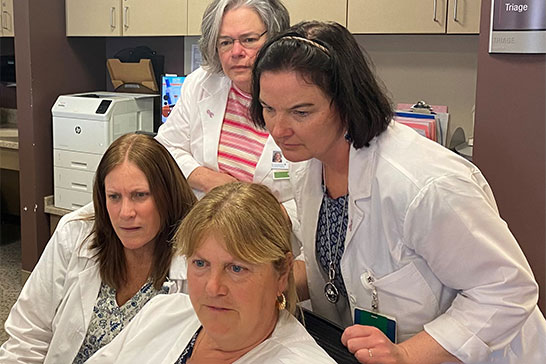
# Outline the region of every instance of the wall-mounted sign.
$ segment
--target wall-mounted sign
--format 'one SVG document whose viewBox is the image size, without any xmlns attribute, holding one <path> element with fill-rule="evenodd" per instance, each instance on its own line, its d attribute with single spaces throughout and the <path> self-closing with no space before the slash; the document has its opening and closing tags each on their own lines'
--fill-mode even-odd
<svg viewBox="0 0 546 364">
<path fill-rule="evenodd" d="M 546 0 L 492 0 L 491 23 L 489 45 L 489 53 L 546 53 Z"/>
</svg>

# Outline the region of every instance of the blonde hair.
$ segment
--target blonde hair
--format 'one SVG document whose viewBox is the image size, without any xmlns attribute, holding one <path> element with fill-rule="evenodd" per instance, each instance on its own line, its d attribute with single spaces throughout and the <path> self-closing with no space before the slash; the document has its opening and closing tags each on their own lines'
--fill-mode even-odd
<svg viewBox="0 0 546 364">
<path fill-rule="evenodd" d="M 297 298 L 293 270 L 290 264 L 293 258 L 291 247 L 291 225 L 289 219 L 272 193 L 263 185 L 240 182 L 234 182 L 215 188 L 196 204 L 181 224 L 175 235 L 175 244 L 177 252 L 188 257 L 193 255 L 196 250 L 205 239 L 212 234 L 218 234 L 223 238 L 227 251 L 236 258 L 252 264 L 263 264 L 272 263 L 275 269 L 280 274 L 284 274 L 289 268 L 287 289 L 283 292 L 286 298 L 286 308 L 290 313 L 295 314 Z"/>
</svg>

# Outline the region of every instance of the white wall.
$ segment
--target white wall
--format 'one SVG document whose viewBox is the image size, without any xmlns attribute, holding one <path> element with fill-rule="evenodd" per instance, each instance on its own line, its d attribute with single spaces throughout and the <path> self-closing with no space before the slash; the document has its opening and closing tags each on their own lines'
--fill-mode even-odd
<svg viewBox="0 0 546 364">
<path fill-rule="evenodd" d="M 412 103 L 422 99 L 431 104 L 448 105 L 450 114 L 450 125 L 448 133 L 448 141 L 454 129 L 459 126 L 464 129 L 466 137 L 473 135 L 473 129 L 472 110 L 475 103 L 478 48 L 478 35 L 356 35 L 357 41 L 368 53 L 375 64 L 378 76 L 383 80 L 395 103 Z"/>
</svg>

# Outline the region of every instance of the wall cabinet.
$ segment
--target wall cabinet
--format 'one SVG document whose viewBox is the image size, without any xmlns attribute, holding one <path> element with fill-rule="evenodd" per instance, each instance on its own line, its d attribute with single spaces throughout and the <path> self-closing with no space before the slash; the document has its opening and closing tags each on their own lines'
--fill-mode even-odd
<svg viewBox="0 0 546 364">
<path fill-rule="evenodd" d="M 346 26 L 347 22 L 346 18 L 347 10 L 347 0 L 329 0 L 325 1 L 309 0 L 283 0 L 283 3 L 289 11 L 291 22 L 291 24 L 295 24 L 301 21 L 306 20 L 334 21 Z"/>
<path fill-rule="evenodd" d="M 353 33 L 379 33 L 420 34 L 471 33 L 479 33 L 479 23 L 481 2 L 477 0 L 414 0 L 410 1 L 392 0 L 348 0 L 348 29 Z"/>
<path fill-rule="evenodd" d="M 291 24 L 295 24 L 303 20 L 311 20 L 334 21 L 346 26 L 347 0 L 332 0 L 319 2 L 318 6 L 316 0 L 282 0 L 290 14 Z M 208 1 L 200 0 L 188 0 L 188 35 L 200 35 L 200 27 L 203 14 L 208 4 Z"/>
<path fill-rule="evenodd" d="M 67 36 L 178 36 L 187 34 L 187 0 L 92 0 L 65 0 Z"/>
<path fill-rule="evenodd" d="M 464 34 L 466 33 L 471 34 L 479 34 L 481 6 L 481 1 L 477 0 L 449 0 L 448 4 L 447 21 L 447 33 Z"/>
<path fill-rule="evenodd" d="M 0 0 L 1 4 L 0 9 L 1 7 L 0 25 L 1 29 L 0 32 L 0 36 L 5 37 L 10 37 L 14 36 L 14 28 L 13 5 L 13 0 Z"/>
<path fill-rule="evenodd" d="M 405 34 L 443 34 L 447 33 L 462 34 L 466 33 L 479 34 L 479 27 L 481 2 L 476 0 L 322 0 L 283 0 L 290 13 L 292 25 L 303 20 L 320 20 L 335 21 L 347 27 L 352 33 L 365 34 L 386 34 L 390 33 Z M 209 0 L 66 0 L 66 14 L 67 36 L 166 36 L 199 35 L 202 17 Z M 13 24 L 12 9 L 12 0 L 2 0 L 2 26 L 4 32 L 4 24 L 9 18 Z M 4 3 L 8 10 L 4 12 Z"/>
<path fill-rule="evenodd" d="M 188 35 L 192 35 L 196 36 L 201 34 L 201 23 L 203 15 L 206 9 L 210 2 L 211 1 L 199 0 L 188 0 Z"/>
</svg>

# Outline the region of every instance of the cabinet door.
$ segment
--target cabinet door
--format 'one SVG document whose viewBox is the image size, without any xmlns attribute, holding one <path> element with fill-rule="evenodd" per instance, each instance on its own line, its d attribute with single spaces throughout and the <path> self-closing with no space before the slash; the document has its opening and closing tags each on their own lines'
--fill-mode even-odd
<svg viewBox="0 0 546 364">
<path fill-rule="evenodd" d="M 303 20 L 311 20 L 334 21 L 346 26 L 347 22 L 346 16 L 347 12 L 347 0 L 284 0 L 283 3 L 289 11 L 291 22 L 291 24 L 295 24 Z"/>
<path fill-rule="evenodd" d="M 203 15 L 208 5 L 209 5 L 210 1 L 200 0 L 188 0 L 188 35 L 201 35 L 201 23 Z"/>
<path fill-rule="evenodd" d="M 353 33 L 410 33 L 414 34 L 423 33 L 445 33 L 446 9 L 447 0 L 348 0 L 348 29 Z"/>
<path fill-rule="evenodd" d="M 481 1 L 477 0 L 449 0 L 448 6 L 447 29 L 447 33 L 464 33 L 479 34 L 481 6 Z"/>
<path fill-rule="evenodd" d="M 121 0 L 65 0 L 66 18 L 66 32 L 67 36 L 119 36 L 122 34 L 121 17 Z"/>
<path fill-rule="evenodd" d="M 179 36 L 187 34 L 187 0 L 122 0 L 122 10 L 123 36 Z"/>
<path fill-rule="evenodd" d="M 1 0 L 1 21 L 0 19 L 1 24 L 1 28 L 0 35 L 3 36 L 14 36 L 14 32 L 13 5 L 13 0 Z"/>
</svg>

